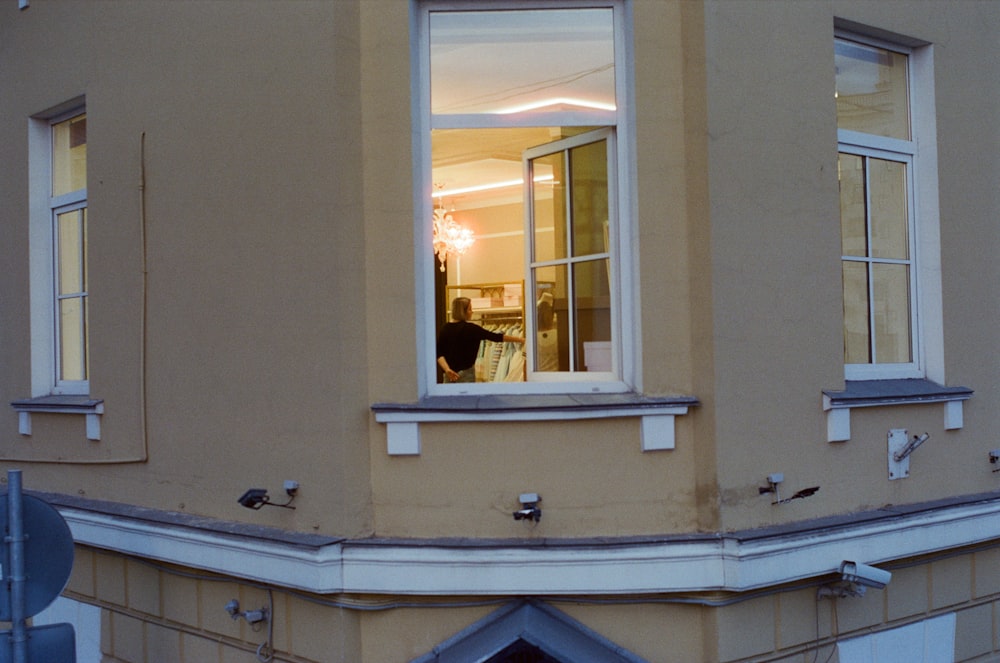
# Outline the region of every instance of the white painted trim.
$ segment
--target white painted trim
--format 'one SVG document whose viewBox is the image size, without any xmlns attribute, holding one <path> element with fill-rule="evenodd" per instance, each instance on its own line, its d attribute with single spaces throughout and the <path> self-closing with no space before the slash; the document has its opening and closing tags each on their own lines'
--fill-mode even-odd
<svg viewBox="0 0 1000 663">
<path fill-rule="evenodd" d="M 32 429 L 31 416 L 30 412 L 22 411 L 18 413 L 18 419 L 19 425 L 18 430 L 19 434 L 26 436 L 32 436 Z"/>
<path fill-rule="evenodd" d="M 421 449 L 419 427 L 416 422 L 394 422 L 387 424 L 387 453 L 390 455 L 420 455 Z"/>
<path fill-rule="evenodd" d="M 628 417 L 639 417 L 641 421 L 641 445 L 643 451 L 675 449 L 674 417 L 687 414 L 688 406 L 657 407 L 654 414 L 646 407 L 595 409 L 584 409 L 493 411 L 488 410 L 443 412 L 435 411 L 375 412 L 376 422 L 387 424 L 387 454 L 392 455 L 419 455 L 421 451 L 421 442 L 418 423 L 513 421 L 541 421 Z"/>
<path fill-rule="evenodd" d="M 1000 538 L 1000 499 L 921 511 L 847 525 L 751 538 L 725 535 L 651 541 L 600 542 L 576 544 L 547 540 L 545 545 L 486 543 L 477 546 L 426 541 L 344 541 L 313 547 L 134 519 L 65 507 L 59 508 L 79 544 L 283 587 L 319 593 L 359 593 L 409 595 L 515 595 L 638 594 L 701 591 L 747 591 L 833 574 L 845 558 L 874 564 L 968 546 Z"/>
<path fill-rule="evenodd" d="M 60 512 L 67 522 L 76 543 L 159 561 L 285 587 L 327 593 L 345 591 L 342 576 L 343 552 L 339 543 L 317 549 L 168 525 L 157 524 L 136 519 L 59 507 Z"/>
<path fill-rule="evenodd" d="M 31 416 L 32 412 L 49 414 L 51 413 L 84 415 L 86 428 L 87 439 L 94 441 L 101 441 L 101 416 L 104 412 L 104 406 L 103 401 L 93 401 L 83 405 L 66 402 L 62 404 L 34 404 L 28 401 L 15 401 L 12 406 L 18 414 L 18 433 L 25 436 L 32 436 L 32 427 Z"/>
<path fill-rule="evenodd" d="M 674 415 L 667 414 L 655 416 L 641 416 L 641 446 L 643 451 L 670 450 L 675 449 L 675 438 Z"/>
<path fill-rule="evenodd" d="M 963 401 L 949 401 L 944 403 L 944 430 L 954 430 L 963 428 L 964 424 L 964 405 Z"/>
<path fill-rule="evenodd" d="M 836 409 L 827 409 L 827 442 L 840 442 L 850 440 L 851 435 L 850 416 L 850 408 L 840 408 Z"/>
<path fill-rule="evenodd" d="M 846 405 L 828 405 L 828 398 L 824 396 L 824 408 L 827 413 L 827 442 L 834 442 L 848 441 L 851 435 L 850 420 L 851 409 L 857 407 L 873 407 L 891 405 L 890 403 L 883 404 L 873 403 Z M 943 426 L 945 430 L 954 430 L 961 429 L 964 424 L 964 402 L 968 397 L 959 398 L 942 397 L 937 399 L 914 401 L 901 401 L 900 404 L 931 403 L 943 403 Z"/>
</svg>

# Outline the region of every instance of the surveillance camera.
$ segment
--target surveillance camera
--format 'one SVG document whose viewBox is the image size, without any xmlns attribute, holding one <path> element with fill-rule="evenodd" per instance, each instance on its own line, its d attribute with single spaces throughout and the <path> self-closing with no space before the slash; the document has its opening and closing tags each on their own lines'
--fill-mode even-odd
<svg viewBox="0 0 1000 663">
<path fill-rule="evenodd" d="M 239 504 L 247 508 L 257 510 L 270 501 L 266 489 L 252 488 L 246 491 L 238 500 Z"/>
<path fill-rule="evenodd" d="M 889 582 L 891 578 L 891 572 L 887 571 L 859 562 L 845 560 L 841 565 L 840 571 L 844 581 L 856 583 L 866 587 L 870 587 L 880 589 L 884 588 Z"/>
</svg>

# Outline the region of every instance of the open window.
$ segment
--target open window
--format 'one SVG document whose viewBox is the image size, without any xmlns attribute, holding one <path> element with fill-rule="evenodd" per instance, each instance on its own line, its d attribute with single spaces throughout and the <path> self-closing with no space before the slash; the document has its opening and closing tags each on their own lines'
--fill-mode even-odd
<svg viewBox="0 0 1000 663">
<path fill-rule="evenodd" d="M 617 2 L 519 3 L 516 8 L 473 2 L 427 2 L 420 5 L 420 140 L 418 263 L 418 314 L 426 394 L 620 392 L 634 384 L 631 334 L 622 321 L 637 322 L 632 300 L 631 223 L 620 192 L 626 190 L 626 122 L 620 110 L 625 89 L 623 9 Z M 482 342 L 476 359 L 476 383 L 448 384 L 436 370 L 435 340 L 458 296 L 471 300 L 473 324 L 526 339 L 524 344 Z"/>
</svg>

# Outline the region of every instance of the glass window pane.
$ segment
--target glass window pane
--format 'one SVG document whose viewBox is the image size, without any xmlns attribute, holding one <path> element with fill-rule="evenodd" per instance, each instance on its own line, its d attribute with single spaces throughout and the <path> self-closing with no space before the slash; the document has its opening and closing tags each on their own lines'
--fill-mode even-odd
<svg viewBox="0 0 1000 663">
<path fill-rule="evenodd" d="M 842 237 L 842 255 L 863 257 L 867 255 L 867 230 L 865 204 L 866 202 L 864 160 L 861 156 L 840 153 L 839 158 L 840 210 Z"/>
<path fill-rule="evenodd" d="M 573 109 L 615 110 L 613 11 L 607 8 L 589 9 L 558 9 L 440 12 L 430 12 L 430 46 L 431 102 L 433 114 L 498 114 L 520 112 L 540 113 Z"/>
<path fill-rule="evenodd" d="M 908 92 L 907 56 L 896 52 L 839 39 L 835 43 L 836 89 L 836 103 L 839 128 L 906 140 L 910 139 Z"/>
<path fill-rule="evenodd" d="M 872 257 L 905 260 L 909 258 L 909 253 L 906 182 L 906 165 L 903 163 L 872 158 L 869 162 L 870 202 L 871 208 Z"/>
<path fill-rule="evenodd" d="M 867 265 L 867 263 L 846 261 L 843 264 L 845 364 L 865 364 L 871 361 Z"/>
<path fill-rule="evenodd" d="M 60 380 L 83 380 L 87 379 L 85 367 L 86 363 L 86 348 L 85 344 L 86 332 L 85 326 L 86 322 L 85 299 L 77 297 L 59 301 L 59 350 Z"/>
<path fill-rule="evenodd" d="M 82 210 L 75 210 L 57 215 L 58 251 L 58 293 L 62 295 L 84 291 L 83 237 Z"/>
<path fill-rule="evenodd" d="M 873 264 L 872 269 L 872 288 L 874 303 L 875 359 L 876 363 L 906 363 L 912 360 L 910 327 L 909 270 L 908 265 L 886 264 Z"/>
<path fill-rule="evenodd" d="M 538 180 L 538 173 L 551 173 L 552 179 L 548 182 L 539 182 L 531 187 L 533 203 L 533 226 L 534 240 L 532 260 L 538 262 L 566 258 L 568 254 L 566 234 L 567 228 L 565 157 L 563 151 L 529 160 L 533 180 Z"/>
<path fill-rule="evenodd" d="M 565 265 L 536 268 L 533 272 L 536 296 L 535 301 L 536 308 L 535 317 L 536 334 L 533 349 L 534 353 L 533 362 L 535 372 L 569 371 L 569 359 L 568 338 L 564 330 L 568 328 L 568 314 L 566 304 L 567 280 L 567 269 Z"/>
<path fill-rule="evenodd" d="M 572 256 L 582 256 L 607 252 L 608 194 L 607 141 L 601 141 L 570 149 L 569 153 L 572 200 Z"/>
<path fill-rule="evenodd" d="M 86 115 L 81 115 L 74 118 L 52 125 L 52 195 L 57 196 L 86 188 L 86 150 L 87 146 Z"/>
<path fill-rule="evenodd" d="M 610 358 L 611 318 L 609 272 L 609 260 L 603 259 L 576 263 L 573 266 L 575 337 L 577 363 L 573 370 L 582 371 L 612 371 Z"/>
</svg>

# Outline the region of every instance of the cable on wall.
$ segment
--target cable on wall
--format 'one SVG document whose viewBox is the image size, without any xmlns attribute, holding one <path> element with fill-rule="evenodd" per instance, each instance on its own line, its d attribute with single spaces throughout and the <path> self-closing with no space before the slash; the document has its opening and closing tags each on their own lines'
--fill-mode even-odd
<svg viewBox="0 0 1000 663">
<path fill-rule="evenodd" d="M 139 410 L 142 441 L 142 451 L 141 462 L 149 459 L 148 440 L 147 403 L 147 355 L 148 283 L 146 225 L 146 160 L 145 147 L 146 131 L 140 134 L 140 173 L 138 189 L 139 195 L 139 221 L 141 261 L 141 296 L 139 360 L 140 396 Z"/>
</svg>

